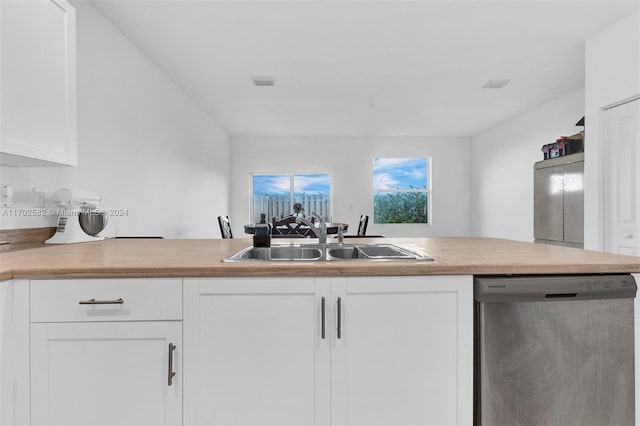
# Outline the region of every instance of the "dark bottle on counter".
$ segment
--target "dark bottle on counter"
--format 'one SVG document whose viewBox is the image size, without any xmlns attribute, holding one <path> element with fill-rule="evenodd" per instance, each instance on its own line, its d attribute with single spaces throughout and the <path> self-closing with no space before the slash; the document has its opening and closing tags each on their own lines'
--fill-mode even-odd
<svg viewBox="0 0 640 426">
<path fill-rule="evenodd" d="M 271 239 L 271 224 L 256 224 L 255 229 L 255 233 L 253 237 L 253 247 L 270 247 Z"/>
</svg>

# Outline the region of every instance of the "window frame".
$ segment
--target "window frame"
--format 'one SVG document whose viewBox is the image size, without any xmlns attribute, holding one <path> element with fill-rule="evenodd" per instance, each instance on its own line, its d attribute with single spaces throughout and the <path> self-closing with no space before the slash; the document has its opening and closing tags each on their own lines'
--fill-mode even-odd
<svg viewBox="0 0 640 426">
<path fill-rule="evenodd" d="M 250 216 L 251 220 L 255 220 L 254 215 L 254 176 L 288 176 L 290 180 L 289 191 L 291 209 L 295 201 L 295 194 L 294 189 L 295 185 L 294 181 L 296 176 L 303 175 L 327 175 L 329 178 L 329 210 L 327 220 L 324 221 L 328 223 L 332 220 L 334 205 L 334 198 L 333 189 L 334 183 L 332 174 L 325 172 L 250 172 Z M 312 217 L 311 212 L 303 212 L 306 217 Z M 265 219 L 269 224 L 272 218 L 268 217 Z"/>
<path fill-rule="evenodd" d="M 426 177 L 426 188 L 422 189 L 407 189 L 375 188 L 372 180 L 372 188 L 373 194 L 372 201 L 373 223 L 377 225 L 398 225 L 431 226 L 433 225 L 432 218 L 432 208 L 433 204 L 432 195 L 432 187 L 433 183 L 432 178 L 432 157 L 427 155 L 423 156 L 407 156 L 403 157 L 397 156 L 374 156 L 372 160 L 372 171 L 371 175 L 373 181 L 375 170 L 373 165 L 376 158 L 393 158 L 416 159 L 426 159 L 426 166 L 427 170 Z M 375 197 L 377 193 L 426 193 L 427 199 L 427 223 L 420 223 L 398 222 L 391 223 L 387 222 L 380 223 L 375 221 Z"/>
</svg>

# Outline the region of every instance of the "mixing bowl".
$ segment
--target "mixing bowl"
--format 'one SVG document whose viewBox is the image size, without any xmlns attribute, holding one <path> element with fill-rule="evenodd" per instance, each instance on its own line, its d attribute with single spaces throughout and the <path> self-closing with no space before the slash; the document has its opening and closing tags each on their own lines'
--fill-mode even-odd
<svg viewBox="0 0 640 426">
<path fill-rule="evenodd" d="M 105 228 L 107 224 L 108 218 L 107 212 L 100 210 L 85 210 L 79 213 L 79 221 L 80 225 L 84 232 L 91 236 L 95 236 Z"/>
</svg>

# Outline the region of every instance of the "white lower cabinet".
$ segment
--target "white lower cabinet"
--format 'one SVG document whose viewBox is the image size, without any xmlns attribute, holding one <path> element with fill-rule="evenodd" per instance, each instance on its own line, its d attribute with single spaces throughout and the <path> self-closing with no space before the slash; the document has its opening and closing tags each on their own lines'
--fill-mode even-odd
<svg viewBox="0 0 640 426">
<path fill-rule="evenodd" d="M 15 425 L 28 425 L 30 421 L 29 398 L 29 281 L 22 279 L 0 281 L 0 425 L 4 426 Z"/>
<path fill-rule="evenodd" d="M 331 354 L 331 425 L 472 425 L 473 371 L 473 303 L 471 277 L 441 277 L 360 277 L 336 279 L 332 282 L 331 293 L 336 322 Z M 337 321 L 338 300 L 340 300 L 340 322 Z"/>
<path fill-rule="evenodd" d="M 116 279 L 111 280 L 35 280 L 31 282 L 31 373 L 30 377 L 31 397 L 31 425 L 182 425 L 182 363 L 181 280 Z M 164 306 L 162 314 L 155 311 L 156 306 Z"/>
<path fill-rule="evenodd" d="M 169 385 L 169 371 L 175 373 L 179 364 L 177 351 L 169 349 L 169 345 L 181 346 L 181 324 L 177 322 L 112 323 L 53 323 L 31 324 L 31 424 L 36 425 L 152 425 L 181 424 L 181 375 L 176 374 Z"/>
<path fill-rule="evenodd" d="M 350 425 L 471 425 L 473 389 L 473 313 L 472 276 L 429 276 L 423 277 L 253 278 L 135 279 L 91 280 L 16 280 L 0 286 L 0 311 L 4 320 L 0 342 L 0 424 L 67 425 Z"/>
<path fill-rule="evenodd" d="M 329 370 L 329 344 L 328 327 L 323 340 L 321 334 L 320 298 L 323 290 L 316 291 L 314 279 L 269 278 L 239 279 L 185 279 L 184 340 L 184 370 L 185 378 L 184 399 L 185 425 L 307 425 L 328 423 L 330 379 Z M 329 296 L 325 285 L 325 301 Z"/>
<path fill-rule="evenodd" d="M 472 425 L 473 353 L 473 315 L 472 280 L 470 276 L 402 277 L 185 279 L 184 339 L 185 377 L 184 401 L 185 425 Z"/>
</svg>

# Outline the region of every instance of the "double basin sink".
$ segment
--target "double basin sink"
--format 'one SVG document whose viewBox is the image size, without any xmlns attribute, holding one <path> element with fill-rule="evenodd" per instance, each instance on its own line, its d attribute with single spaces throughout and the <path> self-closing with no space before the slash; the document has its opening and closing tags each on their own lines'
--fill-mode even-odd
<svg viewBox="0 0 640 426">
<path fill-rule="evenodd" d="M 264 261 L 351 261 L 355 260 L 368 261 L 393 260 L 420 260 L 433 261 L 432 257 L 391 244 L 356 244 L 352 245 L 328 244 L 305 244 L 301 245 L 273 246 L 268 248 L 260 247 L 249 247 L 227 258 L 222 259 L 223 262 Z"/>
</svg>

